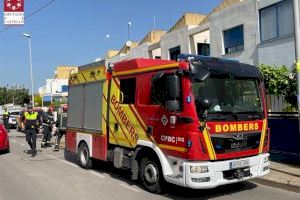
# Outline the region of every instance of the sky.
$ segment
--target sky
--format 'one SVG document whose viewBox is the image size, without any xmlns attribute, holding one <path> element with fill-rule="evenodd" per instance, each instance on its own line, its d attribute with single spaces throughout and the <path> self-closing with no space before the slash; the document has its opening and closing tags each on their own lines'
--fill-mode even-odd
<svg viewBox="0 0 300 200">
<path fill-rule="evenodd" d="M 185 12 L 189 12 L 207 14 L 222 1 L 220 0 L 108 0 L 56 0 L 48 6 L 25 20 L 24 26 L 16 26 L 1 32 L 6 26 L 3 25 L 3 0 L 0 3 L 1 13 L 0 11 L 0 87 L 3 86 L 23 85 L 27 88 L 31 88 L 28 40 L 21 34 L 25 32 L 31 34 L 34 87 L 34 92 L 37 92 L 39 87 L 45 85 L 45 80 L 54 76 L 55 67 L 63 65 L 72 66 L 79 66 L 93 62 L 96 58 L 104 56 L 108 49 L 114 49 L 119 50 L 126 41 L 128 36 L 127 32 L 128 22 L 132 23 L 130 30 L 130 39 L 134 41 L 140 41 L 154 26 L 154 15 L 156 23 L 156 29 L 168 30 Z M 52 0 L 25 0 L 25 17 L 40 8 Z M 107 40 L 106 34 L 111 35 Z"/>
</svg>

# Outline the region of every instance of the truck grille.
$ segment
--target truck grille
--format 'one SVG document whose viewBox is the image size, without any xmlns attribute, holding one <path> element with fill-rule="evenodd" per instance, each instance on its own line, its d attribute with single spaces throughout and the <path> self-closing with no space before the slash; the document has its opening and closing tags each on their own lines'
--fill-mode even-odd
<svg viewBox="0 0 300 200">
<path fill-rule="evenodd" d="M 250 133 L 236 133 L 216 134 L 211 134 L 211 139 L 216 153 L 218 154 L 235 152 L 249 150 L 257 149 L 258 148 L 260 143 L 261 133 L 259 132 L 254 132 Z"/>
</svg>

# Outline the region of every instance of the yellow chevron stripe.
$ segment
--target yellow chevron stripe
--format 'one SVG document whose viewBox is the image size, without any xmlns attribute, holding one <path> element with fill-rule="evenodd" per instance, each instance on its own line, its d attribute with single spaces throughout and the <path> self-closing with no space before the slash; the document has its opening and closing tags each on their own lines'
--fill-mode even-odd
<svg viewBox="0 0 300 200">
<path fill-rule="evenodd" d="M 205 141 L 207 147 L 210 160 L 216 160 L 216 156 L 212 142 L 210 136 L 206 127 L 205 127 L 203 131 L 203 133 Z"/>
<path fill-rule="evenodd" d="M 183 152 L 186 152 L 187 150 L 187 149 L 183 147 L 179 147 L 162 144 L 159 144 L 158 146 L 163 149 L 172 150 Z"/>
<path fill-rule="evenodd" d="M 134 106 L 130 107 L 133 109 L 136 114 L 136 115 L 138 119 L 138 123 L 140 121 L 142 126 L 143 126 L 144 129 L 147 130 L 147 127 L 143 120 Z"/>
<path fill-rule="evenodd" d="M 169 69 L 176 68 L 180 65 L 177 63 L 171 63 L 173 64 L 169 64 L 163 65 L 155 66 L 144 68 L 132 70 L 130 70 L 119 72 L 113 72 L 113 76 L 120 76 L 132 74 L 145 72 L 157 70 Z"/>
<path fill-rule="evenodd" d="M 259 153 L 262 153 L 264 144 L 265 137 L 266 133 L 266 129 L 267 121 L 265 118 L 263 121 L 263 126 L 261 136 L 259 149 Z"/>
<path fill-rule="evenodd" d="M 300 72 L 300 61 L 297 61 L 296 64 L 296 70 L 299 74 Z"/>
</svg>

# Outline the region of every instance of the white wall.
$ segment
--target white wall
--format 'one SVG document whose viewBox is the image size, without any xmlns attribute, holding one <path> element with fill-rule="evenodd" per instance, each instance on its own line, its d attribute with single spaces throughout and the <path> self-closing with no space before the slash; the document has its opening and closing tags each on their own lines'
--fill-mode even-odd
<svg viewBox="0 0 300 200">
<path fill-rule="evenodd" d="M 160 42 L 161 48 L 161 58 L 164 59 L 170 59 L 169 51 L 170 49 L 175 47 L 180 46 L 180 49 L 181 53 L 191 53 L 190 49 L 189 40 L 189 35 L 188 30 L 195 26 L 189 26 L 191 27 L 185 26 L 187 27 L 184 27 L 166 34 L 163 36 Z"/>
<path fill-rule="evenodd" d="M 193 43 L 190 44 L 193 45 L 191 49 L 192 49 L 191 53 L 193 54 L 197 54 L 198 50 L 197 44 L 200 43 L 205 43 L 210 44 L 210 32 L 211 31 L 208 30 L 204 31 L 200 33 L 198 33 L 192 36 L 193 38 Z"/>
<path fill-rule="evenodd" d="M 148 44 L 146 43 L 145 43 L 141 45 L 136 47 L 136 48 L 131 49 L 131 51 L 127 54 L 125 54 L 117 55 L 111 58 L 107 59 L 106 58 L 106 62 L 110 62 L 115 63 L 124 60 L 126 60 L 134 58 L 149 58 L 148 48 Z"/>
<path fill-rule="evenodd" d="M 284 65 L 290 68 L 290 69 L 294 66 L 295 58 L 295 46 L 294 37 L 285 37 L 287 38 L 283 38 L 272 41 L 261 43 L 258 48 L 258 56 L 259 64 L 280 65 Z"/>
<path fill-rule="evenodd" d="M 52 94 L 59 93 L 60 93 L 63 85 L 68 85 L 68 79 L 46 79 L 46 94 L 51 94 L 51 91 L 52 91 Z M 52 86 L 52 90 L 51 90 L 51 86 Z"/>
<path fill-rule="evenodd" d="M 161 48 L 157 48 L 152 50 L 152 54 L 153 58 L 152 56 L 153 60 L 155 57 L 161 57 Z"/>
<path fill-rule="evenodd" d="M 226 8 L 218 13 L 213 14 L 209 19 L 210 23 L 210 40 L 211 56 L 229 58 L 238 60 L 244 63 L 255 64 L 257 61 L 257 52 L 256 48 L 258 39 L 258 13 L 256 7 L 256 0 L 247 0 L 228 8 Z M 244 50 L 236 52 L 225 54 L 223 39 L 223 31 L 233 28 L 240 25 L 243 25 L 244 31 Z"/>
</svg>

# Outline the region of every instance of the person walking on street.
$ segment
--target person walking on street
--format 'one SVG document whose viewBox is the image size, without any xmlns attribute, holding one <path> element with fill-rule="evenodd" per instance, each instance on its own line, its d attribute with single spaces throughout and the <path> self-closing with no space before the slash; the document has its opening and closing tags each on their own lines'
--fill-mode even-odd
<svg viewBox="0 0 300 200">
<path fill-rule="evenodd" d="M 3 120 L 5 128 L 7 131 L 8 132 L 10 132 L 10 127 L 9 122 L 10 114 L 7 110 L 7 108 L 5 108 L 3 114 Z"/>
<path fill-rule="evenodd" d="M 33 111 L 32 106 L 28 105 L 26 113 L 25 111 L 24 114 L 21 119 L 23 128 L 25 128 L 26 140 L 29 145 L 31 149 L 31 157 L 35 157 L 36 155 L 36 144 L 37 132 L 38 128 L 42 125 L 41 116 L 35 111 Z"/>
<path fill-rule="evenodd" d="M 55 123 L 53 116 L 52 108 L 49 107 L 47 112 L 43 113 L 42 119 L 43 123 L 43 136 L 41 146 L 41 148 L 44 148 L 51 147 L 50 141 L 51 139 L 52 134 L 51 134 L 53 127 L 53 126 Z"/>
</svg>

